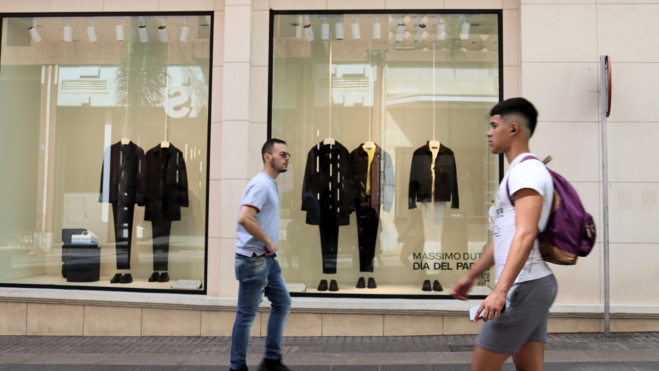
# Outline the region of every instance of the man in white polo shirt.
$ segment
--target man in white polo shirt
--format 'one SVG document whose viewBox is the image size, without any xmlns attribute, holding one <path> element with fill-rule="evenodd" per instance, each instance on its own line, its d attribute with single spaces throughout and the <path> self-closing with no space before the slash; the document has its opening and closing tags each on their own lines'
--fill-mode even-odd
<svg viewBox="0 0 659 371">
<path fill-rule="evenodd" d="M 504 153 L 510 164 L 509 169 L 499 187 L 496 200 L 496 216 L 493 233 L 494 239 L 476 265 L 460 280 L 453 285 L 452 296 L 466 301 L 468 292 L 477 277 L 495 264 L 496 270 L 496 285 L 493 291 L 481 304 L 476 314 L 476 321 L 481 313 L 484 322 L 478 337 L 472 360 L 472 370 L 484 371 L 499 370 L 506 359 L 512 355 L 517 370 L 542 370 L 547 332 L 548 313 L 557 293 L 557 283 L 550 269 L 542 258 L 536 236 L 546 227 L 553 199 L 553 182 L 550 174 L 542 162 L 536 159 L 530 159 L 529 140 L 536 127 L 538 114 L 532 104 L 523 98 L 512 98 L 497 104 L 491 111 L 491 127 L 487 134 L 492 153 Z"/>
<path fill-rule="evenodd" d="M 235 248 L 235 272 L 239 285 L 237 312 L 232 334 L 231 371 L 247 371 L 246 356 L 252 324 L 258 312 L 258 308 L 264 294 L 271 303 L 272 309 L 270 313 L 264 358 L 258 371 L 289 371 L 281 362 L 280 345 L 291 301 L 289 293 L 285 285 L 280 266 L 276 258 L 278 251 L 277 241 L 279 232 L 280 214 L 277 185 L 275 180 L 279 174 L 287 171 L 290 157 L 285 141 L 270 138 L 262 147 L 263 171 L 255 176 L 247 185 L 241 200 L 236 229 L 238 241 Z"/>
</svg>

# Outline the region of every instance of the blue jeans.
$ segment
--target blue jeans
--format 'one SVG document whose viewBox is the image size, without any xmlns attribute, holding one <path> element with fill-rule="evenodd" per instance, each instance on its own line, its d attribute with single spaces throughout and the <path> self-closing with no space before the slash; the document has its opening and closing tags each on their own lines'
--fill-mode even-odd
<svg viewBox="0 0 659 371">
<path fill-rule="evenodd" d="M 250 337 L 251 328 L 257 314 L 259 305 L 262 299 L 263 292 L 271 303 L 271 310 L 268 325 L 265 347 L 265 358 L 272 359 L 280 359 L 280 345 L 287 317 L 291 304 L 291 299 L 283 278 L 280 265 L 274 256 L 246 257 L 236 254 L 235 267 L 235 272 L 239 285 L 237 312 L 232 334 L 231 368 L 238 369 L 246 364 L 246 355 Z"/>
</svg>

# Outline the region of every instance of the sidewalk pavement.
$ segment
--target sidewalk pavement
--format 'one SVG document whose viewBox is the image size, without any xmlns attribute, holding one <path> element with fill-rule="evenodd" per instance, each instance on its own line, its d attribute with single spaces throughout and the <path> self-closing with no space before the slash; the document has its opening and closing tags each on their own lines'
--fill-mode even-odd
<svg viewBox="0 0 659 371">
<path fill-rule="evenodd" d="M 64 370 L 69 371 L 149 371 L 153 370 L 182 371 L 228 370 L 231 338 L 173 337 L 64 337 L 0 336 L 0 371 Z M 476 335 L 459 336 L 284 338 L 282 342 L 283 361 L 295 371 L 447 371 L 468 370 Z M 547 370 L 659 370 L 659 333 L 616 333 L 608 340 L 601 334 L 549 334 L 545 359 Z M 252 338 L 248 350 L 248 366 L 257 366 L 262 357 L 265 338 Z M 501 370 L 514 370 L 514 366 L 508 362 Z"/>
</svg>

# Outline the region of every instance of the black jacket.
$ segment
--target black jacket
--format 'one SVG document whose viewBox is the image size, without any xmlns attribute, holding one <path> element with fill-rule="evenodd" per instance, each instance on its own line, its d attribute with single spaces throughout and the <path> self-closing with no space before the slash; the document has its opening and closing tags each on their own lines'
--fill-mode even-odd
<svg viewBox="0 0 659 371">
<path fill-rule="evenodd" d="M 303 201 L 301 209 L 307 211 L 306 224 L 318 225 L 320 220 L 319 215 L 314 215 L 313 210 L 318 209 L 322 215 L 331 215 L 338 225 L 350 225 L 350 213 L 355 210 L 353 185 L 352 187 L 353 177 L 349 151 L 337 141 L 334 145 L 324 145 L 322 141 L 309 151 L 305 170 L 302 193 Z M 318 203 L 314 200 L 314 196 Z"/>
<path fill-rule="evenodd" d="M 146 195 L 145 200 L 146 206 L 144 219 L 148 221 L 177 220 L 181 220 L 181 216 L 180 207 L 189 207 L 188 194 L 188 188 L 186 167 L 182 152 L 170 144 L 169 148 L 161 148 L 160 144 L 146 152 Z"/>
<path fill-rule="evenodd" d="M 428 143 L 427 144 L 415 150 L 413 155 L 409 185 L 409 209 L 413 209 L 417 207 L 416 202 L 432 202 L 432 153 Z M 435 189 L 434 202 L 451 201 L 451 209 L 459 209 L 459 202 L 457 176 L 455 157 L 453 151 L 442 144 L 440 144 L 439 152 L 436 158 L 434 166 L 435 178 Z"/>
<path fill-rule="evenodd" d="M 368 154 L 363 148 L 363 143 L 351 152 L 351 161 L 354 178 L 354 196 L 356 206 L 367 206 L 375 210 L 378 216 L 381 204 L 385 212 L 390 212 L 392 206 L 394 194 L 395 180 L 392 160 L 390 156 L 377 145 L 376 145 L 374 157 L 371 164 L 370 174 L 368 168 Z M 369 176 L 371 180 L 371 192 L 368 196 L 366 193 L 366 184 Z"/>
<path fill-rule="evenodd" d="M 136 203 L 140 206 L 144 206 L 145 198 L 145 155 L 143 149 L 131 141 L 126 145 L 122 145 L 120 141 L 105 149 L 104 161 L 102 166 L 99 201 L 112 203 L 116 202 L 120 199 L 125 203 Z M 106 170 L 105 166 L 109 166 L 109 180 L 104 189 L 104 175 Z M 109 165 L 106 163 L 109 159 Z"/>
</svg>

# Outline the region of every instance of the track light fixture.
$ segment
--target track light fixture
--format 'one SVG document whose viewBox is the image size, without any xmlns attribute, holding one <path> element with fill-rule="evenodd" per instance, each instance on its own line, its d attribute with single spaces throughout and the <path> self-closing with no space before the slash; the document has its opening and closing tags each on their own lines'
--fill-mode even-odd
<svg viewBox="0 0 659 371">
<path fill-rule="evenodd" d="M 72 42 L 72 28 L 70 25 L 70 20 L 66 20 L 67 24 L 67 26 L 64 26 L 64 36 L 63 38 L 65 42 Z"/>
<path fill-rule="evenodd" d="M 380 40 L 381 38 L 381 25 L 379 22 L 379 21 L 378 17 L 372 17 L 375 21 L 375 23 L 373 25 L 373 39 Z"/>
<path fill-rule="evenodd" d="M 183 42 L 188 42 L 190 27 L 186 25 L 187 20 L 185 17 L 183 20 L 183 24 L 180 37 L 180 41 Z"/>
<path fill-rule="evenodd" d="M 321 26 L 321 39 L 324 40 L 329 40 L 330 26 L 331 25 L 327 24 L 327 17 L 320 16 L 322 17 L 318 17 L 324 21 L 323 25 L 322 23 Z"/>
<path fill-rule="evenodd" d="M 123 19 L 120 19 L 121 24 L 117 24 L 116 27 L 116 40 L 119 41 L 124 41 L 125 37 L 124 32 L 124 23 Z"/>
<path fill-rule="evenodd" d="M 37 30 L 36 20 L 33 20 L 33 26 L 27 29 L 32 38 L 35 43 L 38 43 L 42 41 L 42 39 Z"/>
<path fill-rule="evenodd" d="M 356 22 L 351 25 L 353 41 L 354 40 L 356 40 L 360 39 L 360 32 L 359 21 L 359 17 L 352 17 L 355 21 Z"/>
<path fill-rule="evenodd" d="M 402 16 L 399 20 L 399 22 L 396 28 L 396 32 L 395 39 L 396 41 L 400 42 L 404 40 L 404 36 L 406 28 L 405 24 L 403 22 Z"/>
<path fill-rule="evenodd" d="M 418 26 L 417 30 L 417 34 L 416 37 L 417 41 L 422 41 L 424 40 L 423 36 L 425 32 L 427 27 L 425 24 L 421 23 Z"/>
<path fill-rule="evenodd" d="M 87 27 L 88 37 L 90 42 L 96 42 L 97 40 L 97 38 L 95 28 L 95 24 L 94 20 L 90 20 L 92 21 L 92 25 Z"/>
<path fill-rule="evenodd" d="M 462 27 L 460 35 L 461 40 L 465 40 L 469 39 L 470 29 L 470 23 L 467 23 L 466 18 L 464 18 L 464 22 L 462 25 Z"/>
<path fill-rule="evenodd" d="M 163 18 L 161 26 L 158 27 L 159 34 L 161 42 L 165 43 L 168 42 L 168 35 L 165 23 L 165 21 Z"/>
<path fill-rule="evenodd" d="M 339 17 L 336 17 L 338 21 L 335 25 L 335 36 L 336 40 L 343 40 L 344 38 L 344 31 L 343 26 L 342 17 L 338 16 Z"/>
<path fill-rule="evenodd" d="M 145 19 L 142 19 L 143 23 L 142 25 L 138 27 L 138 31 L 140 40 L 143 44 L 144 43 L 148 42 L 148 38 L 147 31 L 145 23 Z"/>
</svg>

